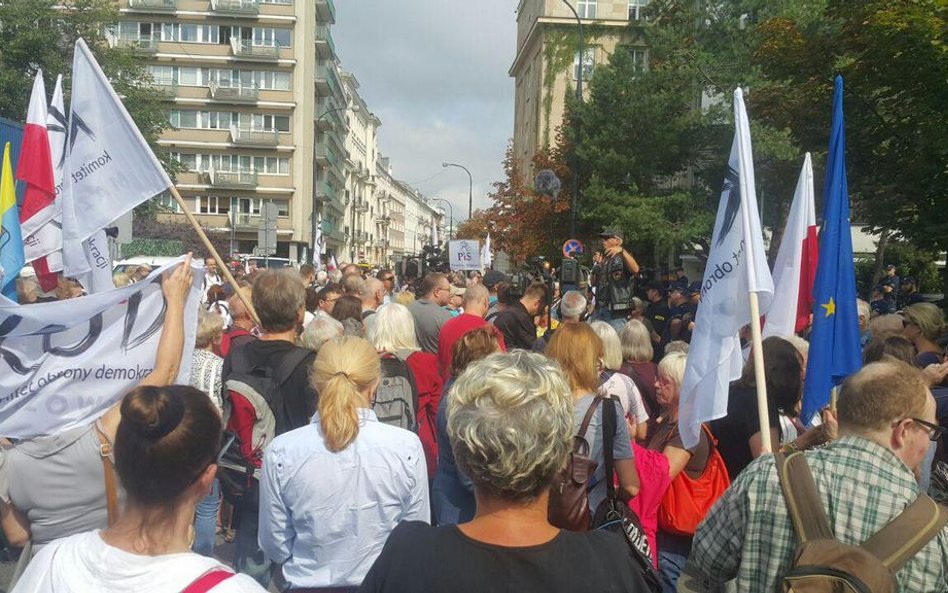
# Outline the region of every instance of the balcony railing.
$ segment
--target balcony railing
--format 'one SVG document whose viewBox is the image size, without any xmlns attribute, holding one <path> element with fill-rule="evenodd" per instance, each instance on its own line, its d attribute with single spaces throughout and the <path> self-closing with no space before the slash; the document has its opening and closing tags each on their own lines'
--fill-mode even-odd
<svg viewBox="0 0 948 593">
<path fill-rule="evenodd" d="M 334 151 L 333 151 L 325 144 L 316 145 L 316 159 L 318 163 L 324 166 L 333 166 L 338 164 L 339 160 Z"/>
<path fill-rule="evenodd" d="M 172 98 L 177 95 L 179 86 L 176 82 L 164 80 L 159 80 L 154 83 L 153 88 L 156 94 L 160 95 L 163 98 Z"/>
<path fill-rule="evenodd" d="M 254 45 L 251 40 L 246 40 L 235 37 L 231 37 L 231 46 L 233 55 L 237 57 L 252 59 L 273 60 L 279 58 L 280 50 L 280 45 L 272 46 Z"/>
<path fill-rule="evenodd" d="M 211 186 L 222 188 L 242 189 L 255 188 L 257 185 L 257 172 L 253 169 L 240 169 L 233 171 L 218 171 L 213 168 L 205 174 L 207 181 Z"/>
<path fill-rule="evenodd" d="M 321 21 L 335 23 L 335 8 L 333 0 L 316 0 L 317 18 Z"/>
<path fill-rule="evenodd" d="M 341 97 L 343 96 L 341 86 L 336 71 L 329 61 L 322 60 L 317 66 L 315 83 L 320 94 Z"/>
<path fill-rule="evenodd" d="M 150 10 L 154 11 L 159 10 L 163 10 L 174 11 L 177 7 L 177 0 L 129 0 L 128 4 L 130 9 L 135 9 Z"/>
<path fill-rule="evenodd" d="M 259 223 L 260 217 L 259 215 L 245 214 L 236 214 L 234 217 L 234 225 L 237 230 L 257 230 Z"/>
<path fill-rule="evenodd" d="M 231 139 L 234 144 L 261 146 L 276 146 L 279 142 L 279 132 L 276 130 L 256 130 L 232 126 L 230 129 Z"/>
<path fill-rule="evenodd" d="M 259 4 L 258 0 L 211 0 L 211 9 L 213 12 L 230 14 L 243 14 L 254 15 L 259 13 Z"/>
<path fill-rule="evenodd" d="M 335 48 L 333 39 L 331 35 L 330 27 L 325 25 L 317 25 L 316 30 L 316 51 L 318 56 L 326 58 L 331 57 L 335 54 Z"/>
<path fill-rule="evenodd" d="M 210 93 L 213 99 L 232 102 L 257 102 L 259 93 L 258 87 L 252 85 L 231 87 L 227 86 L 222 86 L 218 83 L 213 81 L 209 83 Z"/>
<path fill-rule="evenodd" d="M 112 33 L 106 33 L 106 40 L 111 48 L 122 48 L 145 53 L 153 53 L 157 52 L 158 46 L 158 39 L 151 37 L 140 37 L 136 38 L 120 36 Z"/>
<path fill-rule="evenodd" d="M 317 201 L 322 201 L 324 202 L 334 200 L 336 197 L 336 192 L 332 185 L 325 182 L 317 182 L 316 188 L 314 196 Z"/>
<path fill-rule="evenodd" d="M 355 208 L 356 212 L 363 213 L 368 212 L 369 208 L 368 203 L 364 200 L 355 203 Z"/>
</svg>

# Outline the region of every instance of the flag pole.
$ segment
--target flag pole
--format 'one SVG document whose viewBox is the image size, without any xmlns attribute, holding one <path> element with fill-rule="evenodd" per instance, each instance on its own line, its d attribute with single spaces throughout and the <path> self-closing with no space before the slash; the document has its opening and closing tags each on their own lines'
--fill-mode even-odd
<svg viewBox="0 0 948 593">
<path fill-rule="evenodd" d="M 752 354 L 754 362 L 756 388 L 758 403 L 758 412 L 761 440 L 761 453 L 772 453 L 771 432 L 769 418 L 769 407 L 767 393 L 760 321 L 760 315 L 758 295 L 756 292 L 750 292 L 749 297 L 751 321 L 750 323 L 752 336 Z"/>
<path fill-rule="evenodd" d="M 172 185 L 169 190 L 182 211 L 197 233 L 202 242 L 215 261 L 218 267 L 224 275 L 226 280 L 233 288 L 236 296 L 241 300 L 255 324 L 259 326 L 260 322 L 250 300 L 246 298 L 229 269 L 224 263 L 218 252 L 209 239 L 197 220 L 188 208 L 176 187 Z"/>
</svg>

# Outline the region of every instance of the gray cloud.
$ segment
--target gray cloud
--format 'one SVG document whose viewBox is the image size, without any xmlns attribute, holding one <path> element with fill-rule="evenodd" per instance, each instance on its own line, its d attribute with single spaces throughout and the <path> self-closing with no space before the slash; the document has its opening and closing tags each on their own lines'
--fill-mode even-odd
<svg viewBox="0 0 948 593">
<path fill-rule="evenodd" d="M 455 219 L 467 218 L 468 185 L 466 173 L 457 168 L 441 169 L 442 161 L 459 162 L 470 169 L 474 179 L 474 209 L 491 205 L 486 196 L 493 182 L 503 178 L 502 160 L 513 129 L 514 83 L 507 73 L 516 52 L 515 0 L 341 0 L 336 3 L 337 16 L 333 34 L 343 67 L 354 74 L 361 84 L 360 92 L 371 110 L 383 121 L 379 134 L 380 152 L 391 157 L 396 177 L 413 184 L 427 195 L 445 198 L 453 203 Z"/>
</svg>

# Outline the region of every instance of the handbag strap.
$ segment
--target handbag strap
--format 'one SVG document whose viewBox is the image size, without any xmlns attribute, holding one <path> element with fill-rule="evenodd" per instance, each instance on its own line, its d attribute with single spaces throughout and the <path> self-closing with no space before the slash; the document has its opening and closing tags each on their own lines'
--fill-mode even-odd
<svg viewBox="0 0 948 593">
<path fill-rule="evenodd" d="M 617 416 L 613 399 L 605 399 L 603 406 L 603 442 L 604 464 L 605 475 L 607 494 L 607 499 L 614 504 L 617 498 L 614 476 L 614 439 L 617 428 Z"/>
<path fill-rule="evenodd" d="M 801 545 L 810 541 L 820 539 L 835 539 L 834 534 L 805 456 L 801 451 L 786 457 L 778 450 L 774 454 L 778 478 L 794 528 L 798 540 Z"/>
<path fill-rule="evenodd" d="M 212 569 L 200 576 L 194 581 L 181 591 L 181 593 L 206 593 L 222 582 L 234 576 L 234 573 L 228 570 L 220 569 Z"/>
<path fill-rule="evenodd" d="M 587 409 L 586 413 L 576 436 L 584 439 L 593 415 L 599 403 L 605 398 L 601 395 L 597 394 Z"/>
<path fill-rule="evenodd" d="M 107 510 L 107 523 L 109 527 L 113 526 L 117 519 L 118 509 L 116 482 L 113 464 L 111 459 L 112 449 L 112 445 L 105 433 L 100 427 L 97 420 L 94 427 L 99 443 L 99 453 L 102 461 L 104 478 Z"/>
</svg>

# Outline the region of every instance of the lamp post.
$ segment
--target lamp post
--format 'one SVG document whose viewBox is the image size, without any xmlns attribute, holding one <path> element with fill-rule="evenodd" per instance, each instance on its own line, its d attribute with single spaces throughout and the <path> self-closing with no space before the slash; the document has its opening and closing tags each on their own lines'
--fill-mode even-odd
<svg viewBox="0 0 948 593">
<path fill-rule="evenodd" d="M 575 238 L 579 184 L 579 171 L 578 147 L 581 136 L 581 129 L 578 117 L 573 116 L 574 136 L 571 168 L 572 186 L 572 198 L 570 224 L 570 238 Z M 573 13 L 578 25 L 578 62 L 579 68 L 576 91 L 576 100 L 578 105 L 583 103 L 584 54 L 585 52 L 582 20 L 576 10 L 567 0 L 562 1 Z"/>
<path fill-rule="evenodd" d="M 312 255 L 311 259 L 314 266 L 321 254 L 316 253 L 317 249 L 316 242 L 316 232 L 319 221 L 317 221 L 317 202 L 316 198 L 317 182 L 317 167 L 313 166 L 313 186 L 312 201 L 311 224 L 311 243 Z M 348 109 L 348 105 L 342 107 L 330 108 L 325 111 L 316 118 L 314 126 L 317 133 L 319 129 L 319 122 L 332 113 Z"/>
<path fill-rule="evenodd" d="M 445 162 L 441 165 L 446 168 L 449 167 L 455 167 L 463 169 L 467 174 L 469 178 L 469 220 L 472 215 L 472 206 L 473 184 L 471 172 L 464 166 L 459 164 Z"/>
<path fill-rule="evenodd" d="M 441 198 L 434 197 L 429 199 L 443 202 L 448 205 L 449 215 L 449 233 L 448 237 L 450 241 L 451 237 L 452 239 L 454 222 L 453 213 L 453 206 L 448 200 Z"/>
</svg>

